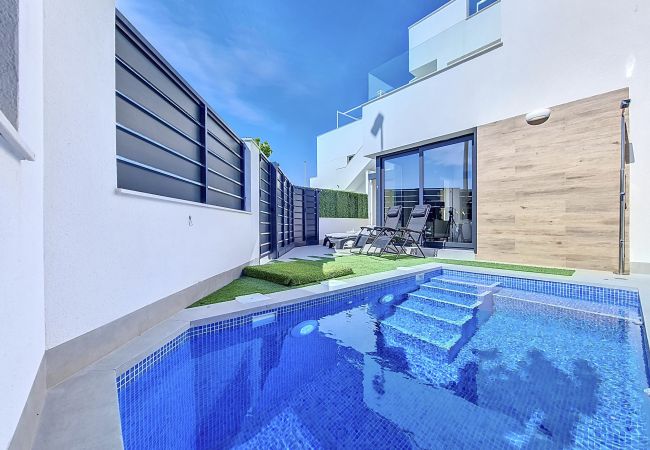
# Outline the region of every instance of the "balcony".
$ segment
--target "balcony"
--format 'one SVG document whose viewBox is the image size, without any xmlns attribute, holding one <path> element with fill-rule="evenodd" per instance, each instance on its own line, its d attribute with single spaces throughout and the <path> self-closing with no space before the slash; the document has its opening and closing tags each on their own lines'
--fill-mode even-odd
<svg viewBox="0 0 650 450">
<path fill-rule="evenodd" d="M 491 0 L 473 1 L 453 0 L 409 28 L 409 50 L 376 68 L 369 73 L 369 100 L 377 97 L 412 82 L 458 64 L 501 43 L 501 19 L 500 2 Z M 474 14 L 470 7 L 474 4 Z"/>
<path fill-rule="evenodd" d="M 501 45 L 501 5 L 499 0 L 452 0 L 409 27 L 409 49 L 370 71 L 368 75 L 368 101 L 372 101 L 388 93 L 462 63 Z M 344 112 L 337 112 L 337 126 L 359 119 L 361 105 Z"/>
</svg>

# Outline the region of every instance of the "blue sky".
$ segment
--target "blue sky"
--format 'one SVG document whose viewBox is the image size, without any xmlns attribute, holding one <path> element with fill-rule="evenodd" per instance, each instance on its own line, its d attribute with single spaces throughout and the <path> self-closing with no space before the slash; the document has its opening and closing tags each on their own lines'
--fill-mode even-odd
<svg viewBox="0 0 650 450">
<path fill-rule="evenodd" d="M 364 0 L 273 0 L 118 0 L 118 8 L 241 137 L 259 137 L 270 142 L 274 152 L 272 157 L 295 184 L 305 184 L 304 164 L 306 160 L 309 177 L 316 175 L 316 136 L 336 127 L 336 110 L 348 109 L 367 100 L 367 72 L 408 48 L 407 27 L 447 0 Z"/>
</svg>

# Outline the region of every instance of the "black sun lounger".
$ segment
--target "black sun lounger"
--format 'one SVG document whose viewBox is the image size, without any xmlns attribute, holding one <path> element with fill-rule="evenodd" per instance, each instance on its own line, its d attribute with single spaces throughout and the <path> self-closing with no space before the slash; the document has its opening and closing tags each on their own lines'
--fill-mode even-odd
<svg viewBox="0 0 650 450">
<path fill-rule="evenodd" d="M 326 234 L 323 242 L 323 246 L 329 246 L 330 250 L 336 247 L 336 249 L 343 249 L 348 242 L 353 243 L 358 237 L 359 233 L 332 233 L 330 234 Z"/>
<path fill-rule="evenodd" d="M 395 229 L 384 229 L 372 242 L 366 254 L 381 256 L 384 253 L 391 253 L 397 256 L 401 254 L 408 254 L 419 257 L 425 257 L 424 253 L 420 245 L 424 235 L 427 220 L 430 210 L 430 205 L 418 205 L 413 208 L 406 227 L 402 227 Z M 415 254 L 406 252 L 406 247 L 415 246 L 416 250 Z"/>
<path fill-rule="evenodd" d="M 386 230 L 395 230 L 398 228 L 402 212 L 402 206 L 393 206 L 387 210 L 384 222 L 384 226 L 380 227 L 362 227 L 360 232 L 355 241 L 350 252 L 361 254 L 366 245 L 372 243 L 375 238 L 380 235 Z"/>
</svg>

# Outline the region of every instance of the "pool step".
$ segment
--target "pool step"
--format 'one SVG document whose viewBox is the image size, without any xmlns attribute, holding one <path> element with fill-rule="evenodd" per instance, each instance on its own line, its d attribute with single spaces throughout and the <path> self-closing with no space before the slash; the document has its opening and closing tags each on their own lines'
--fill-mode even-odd
<svg viewBox="0 0 650 450">
<path fill-rule="evenodd" d="M 412 300 L 417 301 L 423 304 L 427 303 L 435 305 L 441 308 L 460 311 L 470 311 L 481 305 L 482 299 L 475 298 L 473 302 L 469 302 L 465 300 L 460 300 L 436 295 L 426 290 L 418 290 L 407 295 L 407 300 Z"/>
<path fill-rule="evenodd" d="M 394 314 L 382 321 L 382 331 L 388 345 L 403 348 L 411 366 L 422 365 L 415 360 L 417 355 L 438 361 L 449 362 L 453 360 L 461 349 L 471 338 L 479 327 L 490 315 L 492 311 L 493 286 L 461 281 L 440 280 L 435 277 L 423 284 L 417 291 L 410 293 L 405 301 L 396 306 Z"/>
<path fill-rule="evenodd" d="M 431 359 L 447 362 L 453 360 L 459 349 L 457 347 L 461 337 L 460 333 L 455 333 L 441 328 L 430 322 L 425 319 L 418 319 L 412 316 L 396 313 L 396 314 L 384 320 L 381 325 L 383 334 L 387 344 L 394 347 L 399 347 L 408 348 L 418 354 L 425 355 Z"/>
<path fill-rule="evenodd" d="M 400 349 L 403 353 L 405 358 L 408 363 L 408 371 L 418 379 L 423 380 L 430 384 L 440 386 L 445 386 L 458 381 L 459 375 L 457 368 L 450 364 L 448 364 L 449 358 L 436 349 L 437 353 L 433 354 L 430 349 L 422 347 L 427 344 L 412 343 L 408 337 L 402 336 L 401 332 L 394 328 L 382 324 L 382 333 L 384 337 L 384 341 L 386 345 Z"/>
<path fill-rule="evenodd" d="M 270 443 L 273 443 L 276 448 L 302 448 L 307 449 L 318 448 L 322 448 L 321 444 L 311 432 L 306 424 L 302 422 L 300 417 L 291 407 L 287 407 L 276 416 L 271 419 L 269 423 L 262 426 L 254 435 L 249 437 L 242 433 L 241 436 L 236 436 L 236 441 L 245 437 L 249 438 L 241 443 L 237 443 L 232 447 L 238 450 L 243 450 L 265 448 L 269 448 Z"/>
<path fill-rule="evenodd" d="M 511 305 L 514 301 L 521 305 L 527 305 L 526 308 L 532 308 L 537 310 L 568 311 L 592 314 L 617 319 L 628 320 L 638 325 L 642 325 L 643 321 L 638 307 L 631 306 L 601 303 L 578 298 L 564 297 L 541 293 L 521 291 L 512 289 L 503 289 L 499 293 L 494 295 L 494 303 L 505 304 Z"/>
<path fill-rule="evenodd" d="M 459 280 L 446 278 L 440 276 L 431 278 L 427 285 L 433 287 L 433 286 L 462 292 L 479 294 L 488 291 L 494 292 L 497 288 L 499 283 L 491 284 L 490 285 Z"/>
<path fill-rule="evenodd" d="M 491 294 L 490 290 L 478 293 L 465 292 L 461 290 L 452 289 L 436 286 L 438 285 L 428 282 L 421 285 L 419 290 L 415 292 L 422 296 L 434 299 L 445 300 L 451 303 L 474 307 L 485 295 Z"/>
<path fill-rule="evenodd" d="M 458 333 L 462 333 L 467 331 L 466 329 L 470 328 L 474 322 L 475 314 L 474 309 L 465 308 L 465 310 L 438 306 L 436 303 L 418 299 L 414 297 L 397 306 L 398 311 L 407 316 L 422 317 L 426 320 L 433 321 L 439 327 L 447 331 Z"/>
</svg>

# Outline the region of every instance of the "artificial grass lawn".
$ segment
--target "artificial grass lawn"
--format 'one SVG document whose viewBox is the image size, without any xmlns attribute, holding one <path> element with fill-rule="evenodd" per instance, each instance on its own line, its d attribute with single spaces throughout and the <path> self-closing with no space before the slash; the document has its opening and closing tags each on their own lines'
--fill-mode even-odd
<svg viewBox="0 0 650 450">
<path fill-rule="evenodd" d="M 297 274 L 298 271 L 307 271 L 311 274 L 309 281 L 302 285 L 313 284 L 330 278 L 315 279 L 311 276 L 319 273 L 323 274 L 341 270 L 345 273 L 337 278 L 348 278 L 397 269 L 395 268 L 434 262 L 435 258 L 415 258 L 407 256 L 403 256 L 396 259 L 392 256 L 368 256 L 351 255 L 332 258 L 321 258 L 317 261 L 294 260 L 289 262 L 275 262 L 259 266 L 250 266 L 245 268 L 243 276 L 217 291 L 194 303 L 191 307 L 201 306 L 231 300 L 238 296 L 256 293 L 267 294 L 285 290 L 295 287 L 252 277 L 246 275 L 265 276 L 270 273 L 279 280 L 283 277 L 293 277 L 294 280 L 305 279 L 304 274 Z"/>
<path fill-rule="evenodd" d="M 291 287 L 285 286 L 268 281 L 250 277 L 243 276 L 222 288 L 194 303 L 190 307 L 204 306 L 225 301 L 233 300 L 235 297 L 255 293 L 268 294 L 285 290 L 291 289 Z"/>
<path fill-rule="evenodd" d="M 458 265 L 499 269 L 523 272 L 549 274 L 568 276 L 574 275 L 575 270 L 509 264 L 483 261 L 454 260 L 437 258 L 416 258 L 408 256 L 402 256 L 396 259 L 392 256 L 384 256 L 380 257 L 363 255 L 352 255 L 333 258 L 322 258 L 317 261 L 294 260 L 289 262 L 275 262 L 259 266 L 249 266 L 244 271 L 244 275 L 221 289 L 194 303 L 191 307 L 200 306 L 231 300 L 238 296 L 256 293 L 267 294 L 290 289 L 299 285 L 313 284 L 327 279 L 334 278 L 333 274 L 340 274 L 335 278 L 348 278 L 386 271 L 393 270 L 397 268 L 435 262 Z"/>
<path fill-rule="evenodd" d="M 485 261 L 466 260 L 458 260 L 435 258 L 436 262 L 459 265 L 507 270 L 533 273 L 550 274 L 564 276 L 572 276 L 576 271 L 572 269 L 565 269 L 545 267 L 520 265 Z"/>
</svg>

